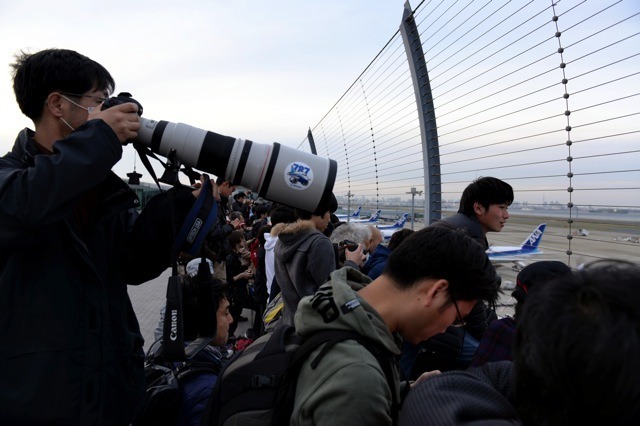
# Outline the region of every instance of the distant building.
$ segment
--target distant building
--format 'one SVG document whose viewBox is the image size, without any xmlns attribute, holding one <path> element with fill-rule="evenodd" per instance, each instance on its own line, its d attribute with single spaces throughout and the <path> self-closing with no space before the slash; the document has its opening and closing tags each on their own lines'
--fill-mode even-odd
<svg viewBox="0 0 640 426">
<path fill-rule="evenodd" d="M 135 171 L 127 174 L 129 180 L 123 179 L 136 194 L 140 202 L 138 210 L 142 210 L 146 205 L 150 198 L 160 193 L 161 191 L 155 183 L 140 182 L 140 177 L 143 176 Z M 167 185 L 161 185 L 164 191 L 171 188 Z"/>
</svg>

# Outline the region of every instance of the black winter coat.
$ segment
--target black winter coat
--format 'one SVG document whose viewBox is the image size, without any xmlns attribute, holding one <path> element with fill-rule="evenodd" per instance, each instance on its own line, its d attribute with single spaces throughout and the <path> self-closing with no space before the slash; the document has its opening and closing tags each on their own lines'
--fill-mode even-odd
<svg viewBox="0 0 640 426">
<path fill-rule="evenodd" d="M 52 156 L 39 153 L 32 140 L 33 132 L 27 129 L 20 133 L 11 153 L 0 159 L 0 424 L 31 424 L 125 425 L 130 423 L 144 395 L 143 340 L 127 292 L 127 284 L 140 284 L 159 275 L 170 265 L 170 250 L 175 233 L 195 200 L 188 188 L 180 188 L 155 196 L 139 216 L 136 210 L 139 201 L 125 183 L 109 170 L 122 156 L 122 147 L 113 131 L 102 120 L 92 120 L 64 139 L 54 143 Z"/>
</svg>

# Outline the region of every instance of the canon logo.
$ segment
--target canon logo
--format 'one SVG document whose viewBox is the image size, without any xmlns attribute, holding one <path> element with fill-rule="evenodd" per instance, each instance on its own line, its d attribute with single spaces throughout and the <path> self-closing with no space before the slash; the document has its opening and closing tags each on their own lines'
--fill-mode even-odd
<svg viewBox="0 0 640 426">
<path fill-rule="evenodd" d="M 171 313 L 171 328 L 170 339 L 174 342 L 177 338 L 178 318 L 177 310 L 172 310 Z"/>
</svg>

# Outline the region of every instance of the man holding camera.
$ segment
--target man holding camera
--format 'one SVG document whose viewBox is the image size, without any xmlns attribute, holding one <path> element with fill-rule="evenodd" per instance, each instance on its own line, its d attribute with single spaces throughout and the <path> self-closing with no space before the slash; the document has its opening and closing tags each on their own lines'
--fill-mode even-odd
<svg viewBox="0 0 640 426">
<path fill-rule="evenodd" d="M 143 341 L 127 292 L 127 284 L 140 284 L 157 276 L 168 267 L 175 235 L 199 193 L 188 188 L 177 188 L 154 197 L 139 216 L 136 209 L 140 203 L 127 185 L 110 170 L 122 156 L 122 143 L 136 137 L 139 126 L 138 105 L 126 102 L 101 111 L 102 103 L 114 89 L 115 83 L 108 71 L 98 63 L 74 51 L 51 48 L 34 54 L 20 53 L 12 65 L 14 92 L 22 112 L 34 121 L 35 131 L 24 129 L 18 136 L 12 151 L 0 159 L 0 424 L 82 424 L 128 425 L 144 398 Z"/>
</svg>

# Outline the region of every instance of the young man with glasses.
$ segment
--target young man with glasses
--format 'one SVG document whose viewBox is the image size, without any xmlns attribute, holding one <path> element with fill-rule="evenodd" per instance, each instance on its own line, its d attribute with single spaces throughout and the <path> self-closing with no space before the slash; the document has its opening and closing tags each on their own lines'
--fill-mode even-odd
<svg viewBox="0 0 640 426">
<path fill-rule="evenodd" d="M 344 330 L 357 333 L 386 356 L 397 356 L 400 352 L 400 338 L 415 344 L 443 331 L 454 322 L 462 322 L 477 300 L 495 300 L 499 287 L 494 270 L 482 247 L 462 232 L 434 227 L 415 232 L 392 252 L 382 275 L 372 282 L 354 268 L 346 267 L 335 271 L 328 282 L 322 285 L 314 295 L 301 299 L 295 317 L 295 326 L 298 334 L 306 337 L 323 330 Z M 397 365 L 393 364 L 393 389 L 376 356 L 357 340 L 345 340 L 330 347 L 320 346 L 304 361 L 298 379 L 291 424 L 331 424 L 390 425 L 394 420 L 392 401 L 402 393 Z M 321 351 L 324 356 L 316 360 Z"/>
<path fill-rule="evenodd" d="M 519 318 L 513 348 L 513 361 L 490 362 L 481 367 L 435 375 L 414 387 L 403 405 L 399 420 L 400 426 L 471 424 L 506 425 L 640 425 L 640 326 L 640 266 L 625 261 L 601 260 L 587 265 L 580 270 L 551 277 L 532 288 Z"/>
<path fill-rule="evenodd" d="M 449 327 L 446 332 L 435 336 L 429 342 L 422 342 L 419 346 L 407 344 L 403 346 L 401 361 L 402 370 L 406 377 L 415 378 L 424 371 L 435 370 L 443 371 L 467 368 L 487 327 L 487 318 L 491 312 L 481 300 L 473 309 L 464 327 Z M 513 188 L 507 183 L 494 177 L 482 177 L 469 184 L 462 193 L 458 212 L 430 225 L 452 229 L 463 229 L 486 250 L 489 246 L 486 236 L 487 232 L 500 232 L 509 218 L 508 208 L 514 200 Z"/>
<path fill-rule="evenodd" d="M 18 54 L 13 65 L 13 84 L 17 102 L 23 113 L 33 121 L 36 130 L 24 129 L 18 136 L 12 151 L 0 159 L 0 424 L 96 424 L 125 425 L 130 423 L 144 396 L 143 341 L 127 292 L 127 284 L 140 284 L 157 276 L 169 266 L 175 230 L 179 230 L 199 191 L 179 187 L 154 197 L 141 214 L 137 213 L 138 199 L 125 183 L 110 170 L 122 157 L 122 143 L 136 137 L 140 125 L 136 104 L 126 103 L 101 111 L 100 106 L 115 88 L 114 79 L 102 65 L 72 50 L 50 49 L 31 54 Z"/>
</svg>

